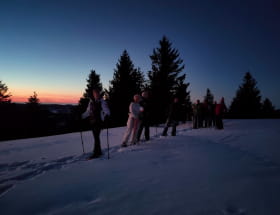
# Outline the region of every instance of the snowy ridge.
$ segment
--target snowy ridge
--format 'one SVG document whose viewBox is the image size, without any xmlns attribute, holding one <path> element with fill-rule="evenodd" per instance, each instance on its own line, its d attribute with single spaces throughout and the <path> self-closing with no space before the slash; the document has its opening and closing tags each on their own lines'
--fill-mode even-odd
<svg viewBox="0 0 280 215">
<path fill-rule="evenodd" d="M 92 149 L 92 132 L 84 132 L 83 137 L 87 154 L 83 155 L 80 141 L 80 134 L 76 133 L 40 138 L 0 142 L 0 207 L 4 214 L 168 214 L 221 215 L 280 214 L 280 209 L 278 205 L 280 186 L 279 126 L 280 120 L 225 120 L 225 129 L 221 131 L 212 128 L 192 129 L 190 123 L 179 125 L 177 136 L 158 137 L 163 128 L 151 128 L 152 139 L 147 142 L 143 141 L 139 144 L 125 148 L 120 148 L 121 139 L 125 128 L 115 128 L 109 130 L 110 139 L 110 160 L 107 160 L 106 130 L 102 132 L 101 137 L 104 156 L 96 160 L 85 161 Z M 20 196 L 21 200 L 17 201 Z"/>
</svg>

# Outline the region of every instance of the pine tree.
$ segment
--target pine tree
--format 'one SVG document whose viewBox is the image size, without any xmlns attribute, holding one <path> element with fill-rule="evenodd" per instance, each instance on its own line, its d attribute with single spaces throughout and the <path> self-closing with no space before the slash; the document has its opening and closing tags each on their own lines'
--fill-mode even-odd
<svg viewBox="0 0 280 215">
<path fill-rule="evenodd" d="M 5 83 L 2 83 L 1 79 L 0 81 L 0 103 L 10 103 L 11 101 L 10 96 L 11 98 L 11 94 L 10 93 L 6 93 L 8 92 L 8 88 Z"/>
<path fill-rule="evenodd" d="M 108 91 L 111 109 L 112 121 L 116 123 L 116 125 L 125 125 L 128 115 L 128 111 L 129 105 L 133 98 L 134 94 L 140 94 L 143 89 L 144 80 L 144 76 L 140 69 L 135 69 L 132 61 L 127 51 L 125 49 L 121 56 L 116 65 L 116 69 L 114 71 L 113 80 L 110 81 L 109 91 Z"/>
<path fill-rule="evenodd" d="M 214 97 L 209 88 L 207 88 L 206 94 L 204 98 L 204 102 L 205 101 L 209 104 L 213 104 L 214 102 Z"/>
<path fill-rule="evenodd" d="M 159 42 L 160 47 L 153 50 L 153 53 L 150 57 L 152 64 L 152 70 L 148 72 L 149 83 L 149 87 L 151 91 L 153 104 L 153 113 L 154 119 L 156 123 L 161 122 L 165 120 L 166 114 L 167 109 L 172 98 L 173 95 L 177 93 L 181 101 L 189 97 L 189 92 L 185 92 L 189 84 L 184 82 L 186 75 L 181 73 L 184 69 L 183 60 L 179 57 L 179 53 L 177 49 L 172 48 L 172 43 L 164 36 Z"/>
<path fill-rule="evenodd" d="M 175 89 L 174 94 L 175 95 L 179 98 L 179 101 L 182 105 L 180 116 L 181 120 L 184 121 L 190 120 L 191 109 L 192 105 L 190 97 L 190 93 L 187 89 L 189 85 L 189 83 L 185 83 L 186 73 L 179 78 L 178 79 L 176 84 L 174 88 Z"/>
<path fill-rule="evenodd" d="M 230 106 L 230 113 L 234 114 L 235 116 L 247 118 L 254 118 L 258 117 L 261 112 L 261 99 L 260 90 L 256 87 L 257 82 L 256 81 L 248 71 L 244 76 L 243 83 L 239 88 L 236 93 L 236 95 L 232 102 Z"/>
<path fill-rule="evenodd" d="M 265 98 L 264 102 L 263 100 L 262 108 L 262 112 L 264 115 L 265 116 L 270 116 L 270 115 L 272 116 L 275 112 L 275 108 L 270 100 L 271 99 Z"/>
<path fill-rule="evenodd" d="M 85 91 L 83 95 L 84 96 L 80 98 L 79 103 L 79 112 L 84 112 L 86 109 L 89 101 L 90 100 L 88 99 L 92 97 L 92 93 L 93 89 L 97 89 L 100 91 L 104 90 L 103 89 L 102 83 L 100 81 L 100 75 L 96 73 L 96 71 L 95 70 L 91 70 L 87 80 L 87 85 Z"/>
<path fill-rule="evenodd" d="M 38 105 L 40 100 L 39 99 L 37 94 L 34 90 L 32 97 L 31 95 L 28 99 L 28 104 L 37 105 Z"/>
</svg>

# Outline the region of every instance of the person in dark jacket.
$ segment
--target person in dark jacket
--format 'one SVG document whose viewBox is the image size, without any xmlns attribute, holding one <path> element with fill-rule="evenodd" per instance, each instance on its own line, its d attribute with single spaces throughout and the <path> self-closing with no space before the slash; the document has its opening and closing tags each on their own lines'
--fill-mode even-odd
<svg viewBox="0 0 280 215">
<path fill-rule="evenodd" d="M 86 112 L 81 116 L 84 118 L 89 117 L 89 119 L 91 126 L 94 138 L 94 146 L 93 153 L 89 158 L 91 159 L 100 157 L 102 154 L 100 139 L 100 135 L 102 127 L 102 125 L 106 117 L 110 116 L 110 111 L 108 107 L 107 103 L 105 100 L 101 99 L 99 90 L 95 89 L 94 89 L 92 93 L 93 93 L 93 97 L 91 98 L 90 99 Z"/>
<path fill-rule="evenodd" d="M 176 97 L 175 97 L 172 104 L 170 105 L 169 110 L 167 121 L 165 127 L 163 131 L 162 136 L 167 136 L 167 132 L 169 127 L 172 126 L 171 136 L 176 136 L 176 126 L 177 126 L 179 122 L 180 112 L 180 108 L 179 99 Z"/>
<path fill-rule="evenodd" d="M 202 103 L 201 105 L 200 100 L 197 100 L 195 104 L 193 104 L 193 127 L 194 129 L 201 128 L 202 126 Z"/>
<path fill-rule="evenodd" d="M 224 102 L 224 98 L 222 96 L 220 103 L 216 105 L 215 110 L 216 125 L 216 129 L 221 129 L 225 128 L 223 126 L 223 121 L 222 119 L 224 114 L 227 110 L 227 108 Z"/>
<path fill-rule="evenodd" d="M 141 114 L 140 117 L 140 125 L 137 136 L 137 140 L 139 143 L 141 135 L 144 128 L 145 141 L 146 140 L 147 142 L 150 138 L 150 133 L 149 129 L 150 125 L 150 117 L 151 107 L 149 98 L 149 94 L 148 91 L 144 91 L 141 96 L 142 96 L 139 104 L 140 104 L 141 108 L 142 106 L 144 110 Z"/>
</svg>

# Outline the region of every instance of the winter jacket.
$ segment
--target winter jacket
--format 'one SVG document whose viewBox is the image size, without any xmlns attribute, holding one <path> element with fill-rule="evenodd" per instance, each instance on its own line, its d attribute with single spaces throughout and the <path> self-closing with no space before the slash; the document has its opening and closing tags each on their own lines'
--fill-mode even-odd
<svg viewBox="0 0 280 215">
<path fill-rule="evenodd" d="M 215 112 L 216 116 L 220 116 L 224 114 L 224 111 L 225 113 L 227 109 L 225 104 L 223 103 L 219 103 L 221 104 L 217 104 L 215 108 Z"/>
<path fill-rule="evenodd" d="M 141 107 L 139 103 L 131 102 L 129 108 L 129 117 L 136 118 L 134 119 L 139 119 L 139 116 L 141 112 L 141 109 L 143 109 L 143 107 Z"/>
<path fill-rule="evenodd" d="M 89 117 L 92 124 L 99 123 L 104 121 L 105 117 L 110 115 L 110 111 L 109 109 L 106 101 L 102 99 L 96 100 L 94 100 L 90 99 L 87 109 L 82 115 L 82 117 L 83 119 Z"/>
<path fill-rule="evenodd" d="M 150 111 L 151 113 L 150 106 L 150 101 L 148 99 L 142 98 L 142 99 L 139 104 L 140 104 L 140 106 L 144 108 L 144 110 L 140 115 L 140 119 L 142 119 L 144 121 L 148 121 L 150 118 Z"/>
</svg>

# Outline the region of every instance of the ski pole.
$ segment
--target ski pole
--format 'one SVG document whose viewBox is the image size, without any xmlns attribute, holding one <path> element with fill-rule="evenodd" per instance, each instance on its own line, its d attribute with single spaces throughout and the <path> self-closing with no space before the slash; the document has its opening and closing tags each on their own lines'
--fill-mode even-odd
<svg viewBox="0 0 280 215">
<path fill-rule="evenodd" d="M 156 138 L 157 136 L 157 130 L 158 124 L 156 124 Z"/>
<path fill-rule="evenodd" d="M 80 130 L 81 144 L 82 142 L 83 155 L 85 153 L 84 149 L 84 145 L 82 133 L 82 122 L 80 119 Z"/>
<path fill-rule="evenodd" d="M 82 144 L 83 154 L 85 153 L 84 150 L 84 145 L 83 140 L 82 131 L 80 131 L 81 140 Z"/>
<path fill-rule="evenodd" d="M 108 161 L 110 159 L 109 150 L 110 149 L 109 145 L 109 141 L 108 128 L 108 121 L 107 124 L 107 142 L 108 156 Z"/>
</svg>

